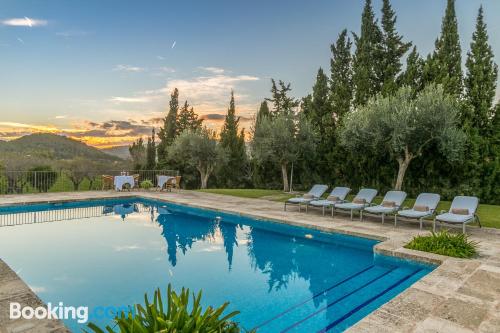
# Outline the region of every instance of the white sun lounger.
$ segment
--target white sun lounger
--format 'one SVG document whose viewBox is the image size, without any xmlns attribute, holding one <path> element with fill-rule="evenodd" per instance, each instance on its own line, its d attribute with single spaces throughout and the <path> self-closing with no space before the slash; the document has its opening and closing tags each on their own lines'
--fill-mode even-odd
<svg viewBox="0 0 500 333">
<path fill-rule="evenodd" d="M 441 223 L 456 224 L 463 224 L 463 233 L 467 232 L 466 231 L 466 224 L 471 222 L 478 221 L 480 228 L 481 226 L 478 216 L 476 215 L 476 211 L 480 200 L 476 197 L 468 196 L 456 196 L 453 200 L 449 211 L 436 216 L 433 223 L 433 229 L 435 232 L 436 225 L 436 221 Z"/>
<path fill-rule="evenodd" d="M 397 226 L 397 217 L 400 216 L 410 219 L 418 219 L 420 224 L 420 230 L 423 226 L 423 220 L 428 217 L 434 215 L 435 211 L 440 200 L 440 195 L 433 193 L 421 193 L 417 198 L 412 209 L 407 209 L 401 210 L 395 215 L 394 220 L 394 225 Z"/>
<path fill-rule="evenodd" d="M 322 208 L 322 214 L 325 215 L 325 209 L 331 206 L 331 211 L 332 217 L 334 214 L 334 210 L 336 204 L 344 203 L 346 197 L 351 190 L 350 188 L 344 187 L 335 187 L 331 192 L 328 198 L 323 200 L 312 200 L 309 204 L 314 207 L 318 207 Z"/>
<path fill-rule="evenodd" d="M 353 218 L 353 211 L 361 211 L 370 205 L 377 193 L 377 190 L 373 189 L 361 189 L 355 197 L 352 202 L 337 204 L 335 205 L 335 209 L 342 210 L 350 211 L 351 221 Z"/>
<path fill-rule="evenodd" d="M 396 213 L 400 208 L 407 196 L 406 192 L 400 191 L 388 191 L 384 197 L 381 204 L 375 206 L 365 207 L 364 212 L 375 215 L 381 215 L 382 223 L 384 223 L 385 215 L 392 214 Z M 362 222 L 363 216 L 363 210 L 360 213 L 360 219 Z"/>
<path fill-rule="evenodd" d="M 286 210 L 287 204 L 295 204 L 299 206 L 299 212 L 300 210 L 300 205 L 302 204 L 306 205 L 306 212 L 307 210 L 308 203 L 314 200 L 318 200 L 325 193 L 329 186 L 317 184 L 312 187 L 310 191 L 302 196 L 294 197 L 296 198 L 291 198 L 285 202 L 284 207 L 285 212 Z"/>
</svg>

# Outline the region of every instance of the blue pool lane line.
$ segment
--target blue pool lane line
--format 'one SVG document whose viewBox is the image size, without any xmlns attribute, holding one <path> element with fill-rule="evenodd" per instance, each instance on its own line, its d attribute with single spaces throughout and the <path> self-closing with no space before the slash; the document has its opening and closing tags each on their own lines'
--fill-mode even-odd
<svg viewBox="0 0 500 333">
<path fill-rule="evenodd" d="M 395 283 L 376 295 L 369 299 L 350 311 L 342 317 L 331 323 L 323 329 L 318 331 L 317 333 L 324 333 L 333 328 L 340 323 L 373 301 L 395 288 L 409 279 L 416 274 L 417 274 L 422 270 L 418 270 L 407 275 Z"/>
<path fill-rule="evenodd" d="M 394 269 L 389 270 L 365 283 L 361 286 L 346 294 L 332 302 L 328 304 L 322 308 L 316 311 L 302 319 L 289 326 L 280 332 L 282 332 L 282 333 L 290 331 L 309 319 L 326 310 L 330 307 L 336 304 L 355 293 L 370 285 L 376 281 L 382 278 L 395 270 L 397 268 L 392 268 Z"/>
<path fill-rule="evenodd" d="M 348 281 L 375 267 L 376 266 L 372 265 L 344 279 L 330 287 L 297 304 L 294 305 L 284 311 L 269 319 L 258 325 L 253 328 L 255 330 L 259 329 L 262 327 L 279 318 L 293 310 L 318 297 L 323 295 L 327 292 Z"/>
</svg>

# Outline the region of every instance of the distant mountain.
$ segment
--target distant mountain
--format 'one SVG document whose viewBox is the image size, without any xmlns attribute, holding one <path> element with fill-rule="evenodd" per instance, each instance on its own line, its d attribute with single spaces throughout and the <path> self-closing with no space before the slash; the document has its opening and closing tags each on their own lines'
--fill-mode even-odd
<svg viewBox="0 0 500 333">
<path fill-rule="evenodd" d="M 119 157 L 110 155 L 103 152 L 96 148 L 89 146 L 82 142 L 58 135 L 50 134 L 33 134 L 10 141 L 5 142 L 0 142 L 0 159 L 13 159 L 17 156 L 24 157 L 30 157 L 30 159 L 51 160 L 68 160 L 77 157 L 81 157 L 96 162 L 117 162 L 122 161 Z"/>
<path fill-rule="evenodd" d="M 101 151 L 106 153 L 107 154 L 112 155 L 118 157 L 122 159 L 130 159 L 129 146 L 115 146 L 117 147 L 106 148 L 100 149 Z"/>
</svg>

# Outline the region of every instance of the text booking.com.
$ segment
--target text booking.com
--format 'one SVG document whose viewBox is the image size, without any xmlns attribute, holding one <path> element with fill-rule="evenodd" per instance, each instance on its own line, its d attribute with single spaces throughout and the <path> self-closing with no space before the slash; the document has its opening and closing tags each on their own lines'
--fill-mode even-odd
<svg viewBox="0 0 500 333">
<path fill-rule="evenodd" d="M 80 324 L 85 324 L 90 320 L 109 319 L 113 319 L 122 312 L 129 313 L 133 313 L 133 309 L 125 306 L 120 307 L 110 306 L 100 306 L 94 307 L 91 312 L 87 306 L 65 306 L 62 301 L 55 305 L 52 303 L 48 302 L 46 307 L 41 306 L 35 308 L 28 306 L 21 306 L 21 304 L 16 302 L 10 302 L 9 317 L 11 319 L 39 319 L 37 320 L 48 319 L 75 320 Z"/>
</svg>

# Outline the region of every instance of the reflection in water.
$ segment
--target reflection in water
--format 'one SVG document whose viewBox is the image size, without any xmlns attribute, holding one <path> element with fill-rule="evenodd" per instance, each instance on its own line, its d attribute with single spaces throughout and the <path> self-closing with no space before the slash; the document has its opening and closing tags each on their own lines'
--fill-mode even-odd
<svg viewBox="0 0 500 333">
<path fill-rule="evenodd" d="M 187 250 L 198 240 L 204 241 L 209 238 L 212 238 L 215 232 L 216 225 L 214 221 L 208 221 L 203 218 L 195 216 L 182 214 L 160 214 L 157 219 L 162 229 L 162 234 L 167 242 L 167 251 L 170 263 L 175 267 L 177 263 L 177 249 L 180 249 L 183 254 L 186 254 Z"/>
</svg>

